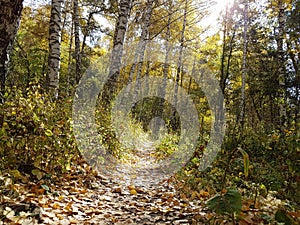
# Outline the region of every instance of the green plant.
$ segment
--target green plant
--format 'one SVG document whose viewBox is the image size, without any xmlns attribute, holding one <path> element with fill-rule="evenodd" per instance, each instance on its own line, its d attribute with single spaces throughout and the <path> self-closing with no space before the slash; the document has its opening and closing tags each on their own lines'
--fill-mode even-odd
<svg viewBox="0 0 300 225">
<path fill-rule="evenodd" d="M 231 217 L 234 225 L 235 223 L 235 214 L 239 213 L 241 211 L 242 207 L 242 200 L 241 195 L 239 191 L 233 188 L 227 188 L 225 192 L 225 193 L 216 194 L 216 195 L 208 200 L 207 203 L 208 208 L 213 211 L 220 215 L 229 214 Z"/>
<path fill-rule="evenodd" d="M 159 141 L 159 145 L 156 148 L 155 153 L 155 157 L 159 160 L 164 159 L 169 156 L 173 153 L 178 150 L 178 146 L 177 145 L 179 141 L 179 136 L 175 134 L 166 133 L 162 138 L 157 141 Z"/>
<path fill-rule="evenodd" d="M 12 170 L 32 166 L 33 170 L 32 174 L 40 178 L 42 173 L 37 173 L 37 169 L 49 172 L 67 170 L 70 166 L 72 158 L 79 154 L 74 137 L 71 131 L 70 114 L 71 102 L 67 99 L 60 100 L 56 102 L 51 101 L 46 94 L 43 94 L 41 88 L 36 84 L 32 83 L 30 87 L 23 91 L 15 87 L 7 91 L 6 96 L 6 101 L 3 107 L 5 115 L 3 125 L 0 131 L 0 165 L 2 170 L 7 168 Z"/>
</svg>

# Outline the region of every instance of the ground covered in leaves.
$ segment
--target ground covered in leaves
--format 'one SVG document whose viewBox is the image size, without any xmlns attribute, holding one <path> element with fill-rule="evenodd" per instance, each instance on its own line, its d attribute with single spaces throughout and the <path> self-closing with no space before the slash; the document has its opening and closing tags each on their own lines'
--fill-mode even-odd
<svg viewBox="0 0 300 225">
<path fill-rule="evenodd" d="M 195 225 L 201 217 L 199 209 L 202 207 L 185 199 L 180 199 L 173 186 L 167 181 L 163 183 L 158 187 L 149 188 L 137 187 L 130 185 L 125 187 L 98 174 L 89 169 L 81 167 L 73 168 L 69 173 L 65 173 L 53 183 L 46 180 L 35 182 L 13 184 L 12 179 L 8 176 L 2 176 L 1 181 L 4 187 L 2 191 L 1 206 L 0 212 L 2 224 L 190 224 L 193 220 Z"/>
<path fill-rule="evenodd" d="M 95 172 L 87 165 L 83 163 L 81 166 L 71 167 L 70 171 L 63 173 L 60 177 L 54 176 L 48 179 L 45 177 L 39 180 L 32 177 L 32 175 L 23 173 L 9 174 L 2 174 L 0 177 L 1 193 L 0 198 L 1 202 L 0 207 L 0 224 L 59 224 L 63 225 L 72 224 L 172 224 L 233 224 L 225 217 L 218 218 L 214 213 L 209 211 L 205 203 L 211 197 L 209 192 L 202 190 L 194 200 L 188 199 L 185 195 L 178 191 L 177 192 L 172 179 L 166 180 L 155 186 L 151 187 L 136 186 L 132 185 L 125 186 L 111 180 Z M 267 217 L 271 218 L 277 208 L 284 203 L 270 196 L 267 198 L 261 199 L 259 209 L 249 207 L 250 203 L 244 203 L 239 224 L 268 224 Z M 299 217 L 298 213 L 294 213 L 293 217 Z M 261 215 L 266 216 L 263 219 Z"/>
</svg>

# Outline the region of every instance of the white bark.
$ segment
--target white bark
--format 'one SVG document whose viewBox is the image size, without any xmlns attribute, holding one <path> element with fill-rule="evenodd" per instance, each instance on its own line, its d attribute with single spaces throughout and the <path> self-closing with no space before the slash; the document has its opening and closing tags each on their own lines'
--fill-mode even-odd
<svg viewBox="0 0 300 225">
<path fill-rule="evenodd" d="M 135 70 L 137 69 L 137 73 L 136 78 L 137 84 L 134 90 L 134 100 L 138 94 L 138 90 L 140 87 L 140 78 L 142 70 L 143 60 L 144 62 L 145 51 L 147 43 L 149 36 L 149 29 L 151 17 L 152 16 L 153 6 L 154 0 L 147 0 L 146 8 L 144 14 L 143 19 L 144 17 L 140 39 L 137 46 L 136 53 L 135 53 L 133 65 L 131 67 L 129 75 L 129 81 L 130 83 L 133 79 Z"/>
<path fill-rule="evenodd" d="M 48 67 L 47 86 L 49 90 L 51 96 L 55 99 L 58 97 L 59 83 L 60 69 L 60 58 L 61 36 L 61 31 L 62 23 L 61 19 L 62 5 L 63 0 L 52 0 L 51 14 L 50 18 L 49 37 L 49 48 Z"/>
<path fill-rule="evenodd" d="M 117 85 L 117 80 L 119 77 L 121 66 L 121 61 L 123 52 L 123 48 L 128 22 L 129 15 L 130 15 L 132 0 L 121 0 L 119 4 L 119 13 L 117 21 L 115 28 L 115 31 L 113 43 L 113 49 L 111 55 L 109 73 L 109 78 L 103 89 L 102 98 L 102 103 L 104 107 L 108 107 L 116 91 Z"/>
</svg>

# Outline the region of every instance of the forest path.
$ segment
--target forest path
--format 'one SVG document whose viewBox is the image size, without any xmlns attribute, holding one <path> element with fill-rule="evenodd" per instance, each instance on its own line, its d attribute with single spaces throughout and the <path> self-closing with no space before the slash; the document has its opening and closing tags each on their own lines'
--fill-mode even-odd
<svg viewBox="0 0 300 225">
<path fill-rule="evenodd" d="M 180 224 L 184 225 L 193 224 L 203 224 L 204 219 L 206 214 L 203 206 L 203 201 L 190 201 L 181 194 L 176 191 L 170 180 L 166 179 L 159 183 L 154 183 L 148 182 L 147 185 L 133 185 L 124 183 L 124 180 L 119 182 L 104 176 L 96 172 L 85 163 L 81 163 L 81 166 L 73 166 L 68 173 L 64 173 L 59 177 L 55 183 L 45 180 L 14 185 L 13 189 L 16 194 L 16 198 L 6 197 L 7 201 L 0 205 L 0 215 L 3 221 L 1 224 L 59 224 L 63 225 L 74 224 L 94 224 L 98 225 L 111 224 L 123 225 L 138 224 Z M 154 143 L 149 142 L 145 142 L 143 147 L 139 149 L 133 157 L 136 161 L 132 168 L 147 167 L 151 168 L 154 162 L 151 154 L 154 150 Z M 151 180 L 158 174 L 152 174 L 150 169 L 149 173 L 144 176 Z"/>
<path fill-rule="evenodd" d="M 163 173 L 160 169 L 162 166 L 155 157 L 156 151 L 156 145 L 154 141 L 140 141 L 135 151 L 131 152 L 126 162 L 121 164 L 117 165 L 116 169 L 116 173 L 120 180 L 126 184 L 129 185 L 133 184 L 137 186 L 145 188 L 155 186 L 162 181 L 168 179 L 169 177 Z"/>
</svg>

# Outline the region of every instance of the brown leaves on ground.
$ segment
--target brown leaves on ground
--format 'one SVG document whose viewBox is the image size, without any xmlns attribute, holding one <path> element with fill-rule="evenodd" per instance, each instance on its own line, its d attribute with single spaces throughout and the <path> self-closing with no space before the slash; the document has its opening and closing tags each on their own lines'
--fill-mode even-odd
<svg viewBox="0 0 300 225">
<path fill-rule="evenodd" d="M 60 178 L 56 178 L 55 182 L 48 180 L 42 180 L 34 182 L 16 183 L 13 178 L 8 174 L 1 176 L 2 181 L 2 186 L 7 191 L 1 191 L 0 218 L 0 224 L 109 224 L 199 224 L 199 220 L 194 219 L 195 215 L 198 215 L 203 207 L 180 197 L 173 187 L 167 182 L 158 187 L 147 188 L 141 187 L 137 187 L 133 185 L 125 186 L 115 183 L 91 170 L 87 165 L 72 167 L 71 171 L 62 175 Z"/>
<path fill-rule="evenodd" d="M 65 173 L 59 178 L 48 180 L 42 180 L 34 182 L 16 183 L 12 177 L 8 174 L 4 174 L 0 176 L 0 184 L 1 188 L 0 199 L 0 224 L 59 224 L 63 225 L 74 224 L 82 224 L 86 225 L 93 224 L 178 224 L 192 224 L 196 225 L 201 224 L 232 224 L 229 217 L 219 216 L 207 210 L 205 204 L 206 200 L 212 196 L 207 190 L 202 190 L 198 192 L 191 192 L 187 197 L 184 193 L 176 191 L 170 180 L 163 183 L 159 186 L 149 188 L 139 187 L 133 185 L 123 186 L 121 184 L 115 183 L 91 170 L 90 166 L 84 165 L 71 168 L 70 173 Z M 281 203 L 280 201 L 274 198 L 262 198 L 256 203 L 250 200 L 243 201 L 243 209 L 239 216 L 238 225 L 263 224 L 267 221 L 259 216 L 263 213 L 270 215 L 270 210 L 274 213 Z M 299 216 L 300 212 L 288 212 L 288 215 L 296 221 L 299 220 Z"/>
</svg>

